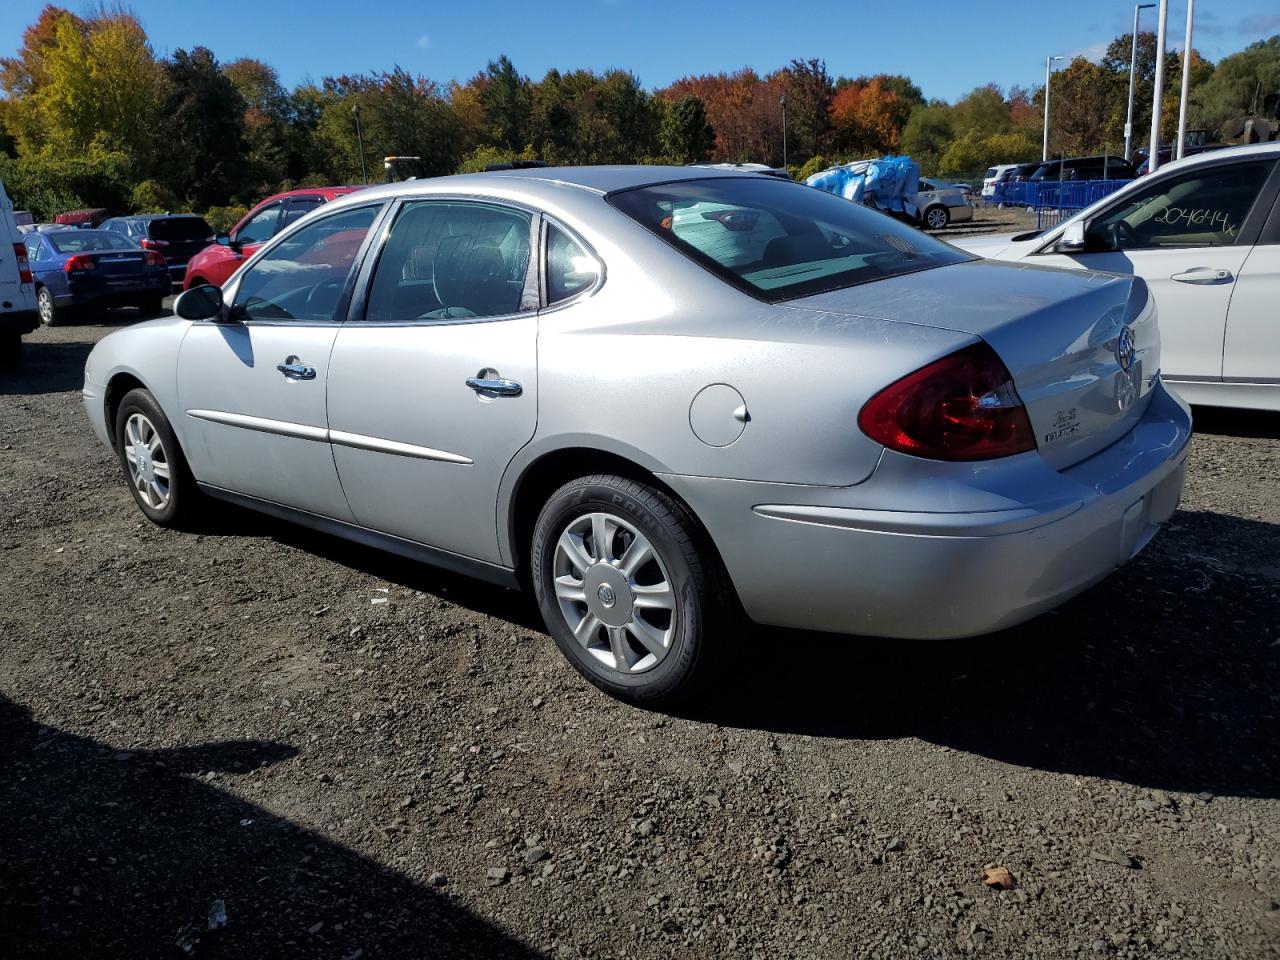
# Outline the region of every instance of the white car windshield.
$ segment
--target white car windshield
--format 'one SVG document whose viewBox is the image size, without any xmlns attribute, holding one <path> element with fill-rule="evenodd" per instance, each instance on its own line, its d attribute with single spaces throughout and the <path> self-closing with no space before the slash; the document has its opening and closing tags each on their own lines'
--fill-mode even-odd
<svg viewBox="0 0 1280 960">
<path fill-rule="evenodd" d="M 853 202 L 805 186 L 766 176 L 678 181 L 622 191 L 609 195 L 609 203 L 720 277 L 761 300 L 780 301 L 967 260 L 971 257 L 898 221 Z"/>
</svg>

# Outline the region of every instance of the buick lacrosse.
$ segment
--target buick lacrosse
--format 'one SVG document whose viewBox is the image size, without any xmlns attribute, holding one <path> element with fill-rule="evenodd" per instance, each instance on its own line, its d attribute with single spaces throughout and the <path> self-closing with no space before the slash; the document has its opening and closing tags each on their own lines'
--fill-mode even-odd
<svg viewBox="0 0 1280 960">
<path fill-rule="evenodd" d="M 1156 311 L 1142 279 L 980 260 L 858 204 L 778 178 L 694 168 L 602 167 L 521 170 L 394 184 L 338 198 L 276 235 L 224 284 L 183 293 L 174 316 L 123 328 L 98 343 L 87 361 L 84 403 L 95 432 L 116 451 L 137 506 L 156 524 L 178 525 L 211 496 L 507 586 L 530 586 L 556 644 L 585 677 L 618 697 L 650 701 L 679 695 L 736 641 L 729 626 L 740 612 L 764 624 L 891 638 L 961 638 L 1026 621 L 1098 581 L 1140 551 L 1179 502 L 1191 423 L 1188 409 L 1161 385 Z"/>
</svg>

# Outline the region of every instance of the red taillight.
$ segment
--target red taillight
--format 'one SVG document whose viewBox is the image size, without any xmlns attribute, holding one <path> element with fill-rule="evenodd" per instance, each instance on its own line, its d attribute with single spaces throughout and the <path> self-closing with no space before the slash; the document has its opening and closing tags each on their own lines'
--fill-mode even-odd
<svg viewBox="0 0 1280 960">
<path fill-rule="evenodd" d="M 30 268 L 28 256 L 25 244 L 19 243 L 15 243 L 13 247 L 19 273 L 19 282 L 25 284 L 33 283 L 33 275 Z"/>
<path fill-rule="evenodd" d="M 153 266 L 166 267 L 166 262 L 164 256 L 156 250 L 146 250 L 146 264 Z"/>
<path fill-rule="evenodd" d="M 934 362 L 888 386 L 866 403 L 858 416 L 859 427 L 870 437 L 890 449 L 930 459 L 962 461 L 999 458 L 1036 449 L 1027 410 L 1018 396 L 1009 371 L 991 347 L 980 342 Z"/>
<path fill-rule="evenodd" d="M 167 241 L 145 238 L 140 241 L 140 245 L 143 249 L 150 250 L 160 250 L 170 245 Z"/>
<path fill-rule="evenodd" d="M 64 271 L 68 273 L 92 270 L 97 268 L 96 258 L 88 255 L 78 254 L 72 256 L 67 259 L 64 265 Z"/>
</svg>

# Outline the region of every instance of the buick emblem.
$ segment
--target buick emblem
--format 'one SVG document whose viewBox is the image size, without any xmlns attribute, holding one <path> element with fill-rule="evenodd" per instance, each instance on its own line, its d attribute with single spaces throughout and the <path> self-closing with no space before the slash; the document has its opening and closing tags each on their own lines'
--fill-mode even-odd
<svg viewBox="0 0 1280 960">
<path fill-rule="evenodd" d="M 611 608 L 616 601 L 616 595 L 614 589 L 608 584 L 601 584 L 598 589 L 598 596 L 602 605 L 607 608 Z"/>
<path fill-rule="evenodd" d="M 1121 330 L 1117 339 L 1115 351 L 1121 370 L 1127 372 L 1133 365 L 1136 355 L 1136 339 L 1132 328 L 1126 324 Z"/>
</svg>

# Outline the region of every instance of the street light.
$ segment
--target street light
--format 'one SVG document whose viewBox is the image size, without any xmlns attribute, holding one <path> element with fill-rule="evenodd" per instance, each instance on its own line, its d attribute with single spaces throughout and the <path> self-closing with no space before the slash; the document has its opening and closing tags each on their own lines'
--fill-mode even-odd
<svg viewBox="0 0 1280 960">
<path fill-rule="evenodd" d="M 1194 10 L 1194 0 L 1188 0 L 1186 19 L 1186 29 L 1183 54 L 1180 99 L 1178 128 L 1174 159 L 1182 159 L 1184 155 L 1186 132 L 1187 110 L 1191 61 L 1192 41 Z"/>
<path fill-rule="evenodd" d="M 363 180 L 366 185 L 368 180 L 365 152 L 363 141 L 360 119 L 360 112 L 359 103 L 352 105 L 352 112 L 354 116 L 358 142 Z"/>
<path fill-rule="evenodd" d="M 783 168 L 787 168 L 787 126 L 786 121 L 787 99 L 785 94 L 780 96 L 780 103 L 782 118 L 782 138 Z"/>
<path fill-rule="evenodd" d="M 1160 133 L 1165 66 L 1165 59 L 1168 0 L 1159 0 L 1155 74 L 1153 94 L 1153 103 L 1148 163 L 1148 173 L 1156 173 L 1160 162 Z"/>
<path fill-rule="evenodd" d="M 1049 147 L 1049 118 L 1050 96 L 1050 79 L 1052 62 L 1063 60 L 1063 56 L 1046 56 L 1046 75 L 1044 105 L 1044 120 L 1042 162 L 1047 162 Z"/>
<path fill-rule="evenodd" d="M 1132 143 L 1134 100 L 1134 94 L 1136 78 L 1136 58 L 1138 38 L 1139 16 L 1141 10 L 1155 7 L 1155 3 L 1135 4 L 1133 29 L 1131 41 L 1131 58 L 1127 114 L 1125 128 L 1125 150 L 1124 157 L 1126 161 L 1132 161 Z"/>
</svg>

